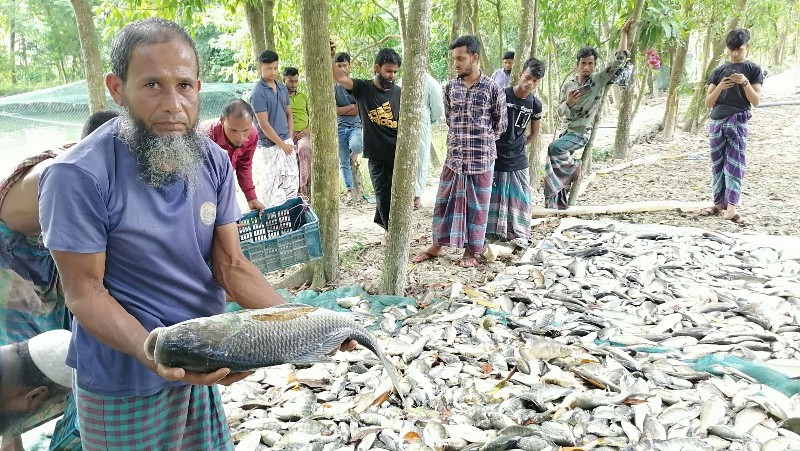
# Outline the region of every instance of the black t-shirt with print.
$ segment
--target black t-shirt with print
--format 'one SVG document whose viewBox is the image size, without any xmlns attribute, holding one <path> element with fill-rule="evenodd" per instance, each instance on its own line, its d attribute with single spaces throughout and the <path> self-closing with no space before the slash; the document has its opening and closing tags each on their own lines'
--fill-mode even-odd
<svg viewBox="0 0 800 451">
<path fill-rule="evenodd" d="M 505 91 L 507 109 L 508 127 L 496 142 L 497 152 L 497 159 L 494 167 L 494 171 L 505 172 L 515 171 L 528 168 L 529 162 L 525 151 L 526 133 L 529 122 L 540 120 L 542 116 L 542 104 L 540 100 L 532 95 L 524 99 L 519 98 L 514 92 L 512 87 L 507 87 Z"/>
<path fill-rule="evenodd" d="M 710 118 L 715 120 L 724 118 L 736 113 L 750 109 L 751 105 L 747 99 L 742 85 L 735 85 L 730 88 L 721 92 L 710 114 Z M 762 69 L 756 64 L 750 61 L 746 61 L 739 63 L 726 63 L 715 69 L 709 77 L 708 84 L 712 84 L 719 85 L 722 79 L 734 72 L 744 74 L 751 84 L 763 84 L 764 77 Z"/>
<path fill-rule="evenodd" d="M 353 79 L 353 85 L 352 94 L 358 104 L 363 132 L 364 154 L 365 158 L 383 161 L 393 161 L 396 147 L 401 89 L 395 85 L 388 92 L 378 88 L 374 85 L 373 80 Z"/>
</svg>

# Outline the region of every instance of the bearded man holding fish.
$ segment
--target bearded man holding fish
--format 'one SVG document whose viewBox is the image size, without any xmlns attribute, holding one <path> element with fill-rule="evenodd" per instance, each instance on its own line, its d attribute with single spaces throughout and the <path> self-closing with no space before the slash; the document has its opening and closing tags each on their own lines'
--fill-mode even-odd
<svg viewBox="0 0 800 451">
<path fill-rule="evenodd" d="M 284 303 L 281 297 L 241 252 L 236 221 L 242 216 L 236 202 L 233 169 L 224 150 L 197 131 L 199 80 L 199 62 L 194 43 L 182 27 L 165 19 L 151 18 L 126 25 L 114 39 L 111 55 L 112 72 L 106 76 L 106 85 L 114 101 L 124 109 L 121 115 L 57 158 L 43 173 L 40 184 L 40 214 L 45 245 L 51 250 L 62 279 L 67 305 L 74 314 L 73 333 L 66 364 L 76 369 L 76 403 L 84 449 L 234 449 L 216 384 L 231 384 L 249 373 L 233 373 L 226 367 L 206 374 L 168 367 L 148 359 L 143 345 L 151 330 L 187 320 L 224 313 L 226 293 L 244 308 L 264 308 Z"/>
</svg>

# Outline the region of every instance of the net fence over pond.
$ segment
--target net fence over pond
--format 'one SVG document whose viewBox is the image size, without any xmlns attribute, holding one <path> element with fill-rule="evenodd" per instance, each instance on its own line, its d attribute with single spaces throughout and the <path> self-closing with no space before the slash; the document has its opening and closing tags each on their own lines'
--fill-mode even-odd
<svg viewBox="0 0 800 451">
<path fill-rule="evenodd" d="M 90 114 L 87 84 L 85 80 L 36 91 L 4 97 L 0 97 L 0 132 L 10 132 L 18 130 L 45 126 L 74 127 L 77 135 Z M 203 83 L 200 93 L 200 120 L 218 117 L 226 103 L 232 99 L 248 97 L 252 84 L 212 83 Z M 114 103 L 106 90 L 106 108 L 120 110 L 119 106 Z"/>
</svg>

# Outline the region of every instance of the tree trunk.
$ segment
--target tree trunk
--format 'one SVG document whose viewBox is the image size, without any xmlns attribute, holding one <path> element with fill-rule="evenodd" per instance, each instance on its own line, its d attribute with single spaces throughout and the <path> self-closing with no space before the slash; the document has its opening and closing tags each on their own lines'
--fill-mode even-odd
<svg viewBox="0 0 800 451">
<path fill-rule="evenodd" d="M 672 62 L 671 68 L 669 85 L 667 93 L 666 108 L 665 117 L 663 123 L 663 135 L 666 140 L 672 140 L 676 126 L 679 102 L 678 87 L 681 81 L 684 71 L 686 58 L 688 51 L 688 33 L 687 37 L 683 38 L 675 52 L 675 56 Z"/>
<path fill-rule="evenodd" d="M 254 0 L 257 3 L 253 3 L 253 0 L 244 1 L 244 4 L 247 24 L 251 37 L 251 42 L 253 54 L 253 61 L 257 63 L 259 55 L 266 49 L 266 40 L 265 36 L 263 10 L 261 6 L 261 0 Z"/>
<path fill-rule="evenodd" d="M 87 80 L 90 112 L 94 113 L 106 108 L 104 74 L 102 60 L 100 56 L 98 41 L 93 20 L 93 17 L 90 6 L 86 0 L 71 0 L 75 15 L 80 43 L 85 75 Z"/>
<path fill-rule="evenodd" d="M 530 57 L 537 57 L 539 50 L 539 41 L 538 34 L 539 36 L 538 14 L 539 16 L 538 0 L 532 0 L 533 4 L 534 13 L 533 18 L 533 29 L 531 41 Z"/>
<path fill-rule="evenodd" d="M 492 3 L 495 7 L 495 11 L 497 19 L 498 41 L 498 51 L 497 53 L 500 57 L 505 52 L 503 34 L 504 29 L 503 27 L 502 4 L 501 0 L 496 0 Z"/>
<path fill-rule="evenodd" d="M 534 1 L 528 0 L 521 0 L 521 6 L 520 20 L 518 28 L 518 39 L 517 46 L 515 50 L 515 55 L 520 55 L 514 58 L 511 74 L 511 79 L 510 86 L 516 85 L 525 61 L 524 55 L 530 54 L 530 47 L 533 39 L 535 19 L 535 14 Z"/>
<path fill-rule="evenodd" d="M 461 35 L 464 12 L 464 0 L 454 0 L 453 3 L 454 4 L 453 19 L 451 31 L 451 36 L 450 43 L 456 39 Z"/>
<path fill-rule="evenodd" d="M 314 186 L 311 201 L 318 215 L 322 240 L 323 255 L 321 264 L 325 280 L 329 282 L 337 280 L 339 273 L 339 177 L 337 124 L 335 111 L 331 106 L 335 104 L 334 92 L 331 88 L 334 84 L 331 68 L 329 37 L 328 4 L 327 0 L 299 0 L 301 23 L 301 35 L 303 50 L 303 60 L 308 88 L 309 116 L 313 152 L 312 159 L 312 172 L 314 176 Z"/>
<path fill-rule="evenodd" d="M 404 0 L 397 0 L 399 14 L 398 15 L 398 23 L 400 31 L 401 37 L 401 45 L 404 45 L 406 37 L 405 33 L 406 27 L 406 11 L 405 4 Z"/>
<path fill-rule="evenodd" d="M 272 50 L 276 49 L 274 30 L 274 14 L 275 0 L 262 0 L 263 16 L 264 23 L 265 43 L 267 49 Z"/>
<path fill-rule="evenodd" d="M 623 93 L 620 106 L 613 155 L 614 159 L 622 159 L 626 158 L 629 145 L 630 135 L 630 129 L 634 99 L 633 94 L 633 89 L 626 89 Z M 633 65 L 633 71 L 632 78 L 636 76 L 636 65 L 638 50 L 638 40 L 637 35 L 638 25 L 643 7 L 644 0 L 637 0 L 633 14 L 633 22 L 628 33 L 628 45 L 630 52 Z"/>
<path fill-rule="evenodd" d="M 387 246 L 381 275 L 380 292 L 402 296 L 405 292 L 406 280 L 406 269 L 409 258 L 412 221 L 412 201 L 414 193 L 414 174 L 420 137 L 422 98 L 425 81 L 425 69 L 427 65 L 430 36 L 431 0 L 418 0 L 411 3 L 408 13 L 407 39 L 404 44 L 403 55 L 407 61 L 401 98 L 398 135 L 391 196 L 391 205 Z"/>
<path fill-rule="evenodd" d="M 706 114 L 700 115 L 706 111 L 704 100 L 706 96 L 707 77 L 716 66 L 725 49 L 725 38 L 728 31 L 737 27 L 739 23 L 741 13 L 744 11 L 747 4 L 747 0 L 737 0 L 737 4 L 734 9 L 734 13 L 730 17 L 721 37 L 713 43 L 711 55 L 702 74 L 697 87 L 694 92 L 683 126 L 684 131 L 695 133 L 699 128 L 701 120 Z M 709 41 L 711 41 L 711 30 L 713 27 L 714 17 L 713 15 L 709 26 Z"/>
<path fill-rule="evenodd" d="M 9 35 L 10 33 L 9 53 L 10 69 L 11 81 L 12 85 L 17 83 L 16 68 L 16 57 L 15 53 L 16 39 L 16 34 L 15 23 L 11 19 Z"/>
</svg>

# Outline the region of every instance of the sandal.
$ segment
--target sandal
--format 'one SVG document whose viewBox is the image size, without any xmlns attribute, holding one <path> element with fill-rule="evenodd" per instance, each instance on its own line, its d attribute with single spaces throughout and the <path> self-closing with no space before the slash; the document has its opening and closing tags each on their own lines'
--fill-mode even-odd
<svg viewBox="0 0 800 451">
<path fill-rule="evenodd" d="M 738 214 L 735 214 L 734 216 L 728 219 L 730 221 L 740 226 L 744 227 L 750 225 L 750 222 L 745 219 L 745 218 Z"/>
<path fill-rule="evenodd" d="M 697 216 L 702 217 L 712 216 L 716 216 L 722 213 L 724 211 L 723 210 L 719 208 L 716 205 L 710 208 L 705 208 L 701 210 L 700 211 L 697 215 Z"/>
</svg>

